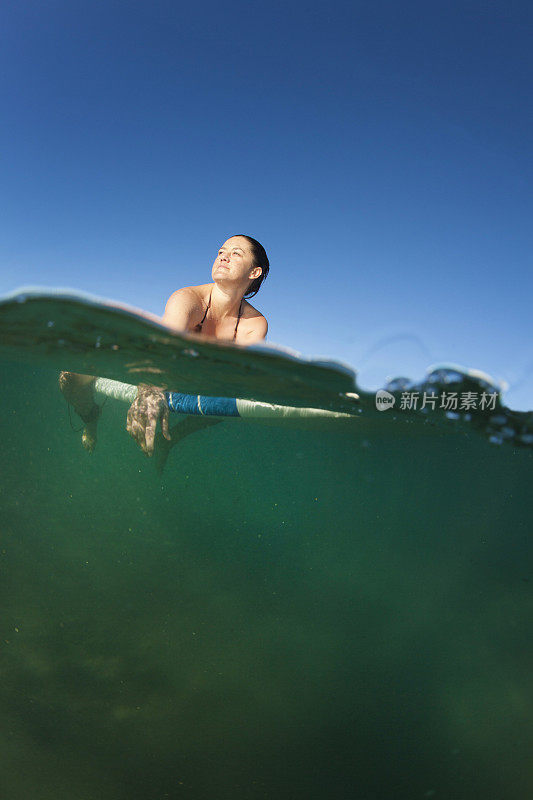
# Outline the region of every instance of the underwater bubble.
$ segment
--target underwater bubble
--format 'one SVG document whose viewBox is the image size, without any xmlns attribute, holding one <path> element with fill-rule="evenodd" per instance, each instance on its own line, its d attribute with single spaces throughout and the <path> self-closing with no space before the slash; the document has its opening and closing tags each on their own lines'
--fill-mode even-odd
<svg viewBox="0 0 533 800">
<path fill-rule="evenodd" d="M 360 399 L 358 394 L 357 394 L 353 392 L 347 392 L 345 393 L 339 393 L 339 396 L 344 397 L 348 399 L 353 401 L 357 401 Z"/>
<path fill-rule="evenodd" d="M 446 411 L 445 414 L 446 417 L 451 420 L 459 420 L 461 416 L 459 413 L 451 411 Z"/>
<path fill-rule="evenodd" d="M 514 430 L 508 426 L 505 427 L 500 430 L 500 433 L 505 439 L 514 438 L 515 434 Z"/>
<path fill-rule="evenodd" d="M 47 327 L 50 328 L 54 327 L 55 323 L 53 320 L 49 320 L 47 323 Z"/>
</svg>

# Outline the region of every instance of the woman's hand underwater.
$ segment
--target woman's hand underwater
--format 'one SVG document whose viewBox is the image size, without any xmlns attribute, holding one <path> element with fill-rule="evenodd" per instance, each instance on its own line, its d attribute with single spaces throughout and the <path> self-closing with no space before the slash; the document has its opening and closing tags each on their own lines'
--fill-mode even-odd
<svg viewBox="0 0 533 800">
<path fill-rule="evenodd" d="M 127 416 L 127 431 L 137 442 L 145 454 L 149 456 L 153 456 L 156 430 L 158 419 L 160 422 L 163 436 L 169 441 L 171 440 L 169 429 L 169 411 L 164 391 L 160 388 L 144 384 L 139 384 L 137 397 L 130 407 Z"/>
</svg>

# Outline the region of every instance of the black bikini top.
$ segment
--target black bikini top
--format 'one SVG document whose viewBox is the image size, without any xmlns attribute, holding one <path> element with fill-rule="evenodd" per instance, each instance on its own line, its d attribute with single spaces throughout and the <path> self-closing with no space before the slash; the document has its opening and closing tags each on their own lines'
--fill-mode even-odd
<svg viewBox="0 0 533 800">
<path fill-rule="evenodd" d="M 208 303 L 203 317 L 200 323 L 195 326 L 194 331 L 198 333 L 202 331 L 203 324 L 207 316 L 210 307 L 212 291 L 211 291 Z M 243 297 L 240 304 L 238 316 L 233 336 L 233 341 L 235 341 L 238 327 L 240 319 L 242 315 Z"/>
</svg>

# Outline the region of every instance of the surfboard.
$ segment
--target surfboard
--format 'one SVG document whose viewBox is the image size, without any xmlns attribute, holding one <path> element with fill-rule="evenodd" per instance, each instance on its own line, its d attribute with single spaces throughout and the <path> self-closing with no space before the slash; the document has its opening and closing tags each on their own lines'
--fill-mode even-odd
<svg viewBox="0 0 533 800">
<path fill-rule="evenodd" d="M 167 403 L 170 411 L 180 414 L 205 416 L 246 418 L 257 419 L 314 419 L 318 418 L 341 419 L 349 419 L 352 415 L 344 413 L 309 407 L 294 407 L 239 398 L 215 397 L 187 394 L 176 392 L 165 392 Z M 134 402 L 138 393 L 138 386 L 104 378 L 97 378 L 94 387 L 96 395 L 103 398 L 112 398 L 128 403 Z"/>
</svg>

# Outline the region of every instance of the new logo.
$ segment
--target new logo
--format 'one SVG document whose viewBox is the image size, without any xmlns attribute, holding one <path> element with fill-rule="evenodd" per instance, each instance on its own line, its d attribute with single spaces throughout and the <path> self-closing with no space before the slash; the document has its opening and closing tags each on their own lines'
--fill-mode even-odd
<svg viewBox="0 0 533 800">
<path fill-rule="evenodd" d="M 377 410 L 384 411 L 388 409 L 393 407 L 395 403 L 395 399 L 394 395 L 385 390 L 379 390 L 376 394 L 375 401 Z"/>
</svg>

